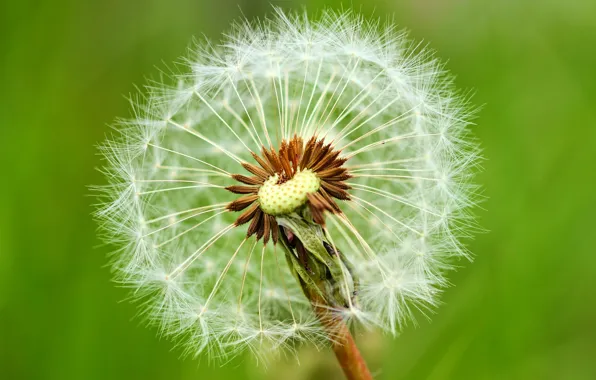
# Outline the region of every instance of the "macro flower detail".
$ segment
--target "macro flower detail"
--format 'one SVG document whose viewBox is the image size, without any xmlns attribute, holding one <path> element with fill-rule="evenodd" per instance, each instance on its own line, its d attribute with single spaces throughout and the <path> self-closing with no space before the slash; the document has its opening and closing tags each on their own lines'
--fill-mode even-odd
<svg viewBox="0 0 596 380">
<path fill-rule="evenodd" d="M 134 117 L 118 122 L 116 133 L 100 147 L 109 184 L 99 188 L 100 207 L 96 213 L 104 240 L 119 247 L 112 257 L 115 277 L 131 290 L 146 321 L 158 326 L 162 334 L 176 339 L 191 356 L 207 351 L 212 358 L 227 357 L 247 349 L 259 356 L 290 350 L 303 343 L 335 345 L 350 337 L 348 327 L 373 328 L 396 334 L 407 323 L 435 306 L 455 260 L 470 257 L 460 240 L 475 230 L 469 211 L 476 191 L 471 172 L 479 157 L 477 145 L 467 134 L 470 116 L 467 98 L 457 92 L 441 64 L 428 51 L 408 40 L 404 33 L 349 13 L 325 12 L 317 19 L 277 11 L 277 15 L 258 24 L 239 23 L 217 47 L 207 41 L 198 44 L 171 86 L 160 80 L 147 85 L 147 94 L 133 101 Z"/>
<path fill-rule="evenodd" d="M 231 211 L 239 211 L 247 209 L 238 218 L 235 224 L 240 225 L 250 222 L 247 234 L 248 238 L 254 234 L 266 244 L 272 235 L 274 244 L 278 239 L 278 226 L 275 216 L 290 214 L 307 202 L 314 221 L 324 226 L 324 212 L 330 212 L 340 214 L 341 210 L 333 198 L 340 200 L 349 200 L 347 191 L 350 187 L 344 181 L 350 178 L 346 168 L 342 167 L 347 159 L 338 157 L 341 151 L 334 151 L 331 144 L 325 144 L 323 139 L 317 140 L 312 136 L 305 146 L 302 138 L 296 136 L 289 141 L 282 140 L 278 154 L 272 149 L 261 148 L 262 158 L 251 152 L 259 166 L 244 162 L 242 166 L 255 176 L 233 175 L 232 178 L 248 186 L 230 186 L 225 188 L 229 191 L 238 194 L 247 194 L 228 204 L 227 209 Z"/>
</svg>

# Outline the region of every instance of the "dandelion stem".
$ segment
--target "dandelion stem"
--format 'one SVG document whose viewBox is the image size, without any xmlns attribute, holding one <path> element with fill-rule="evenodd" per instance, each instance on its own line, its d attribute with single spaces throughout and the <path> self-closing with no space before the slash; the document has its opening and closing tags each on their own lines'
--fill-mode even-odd
<svg viewBox="0 0 596 380">
<path fill-rule="evenodd" d="M 366 363 L 358 349 L 340 310 L 352 308 L 353 297 L 357 296 L 358 280 L 341 258 L 343 254 L 338 250 L 333 242 L 318 225 L 303 216 L 287 217 L 280 221 L 281 225 L 280 232 L 282 245 L 285 249 L 289 264 L 299 282 L 304 294 L 311 304 L 315 315 L 323 327 L 328 337 L 336 357 L 345 375 L 348 380 L 367 380 L 372 378 Z"/>
<path fill-rule="evenodd" d="M 312 298 L 313 308 L 317 317 L 331 338 L 331 347 L 345 375 L 348 380 L 368 380 L 373 378 L 369 370 L 366 362 L 360 352 L 348 327 L 341 317 L 333 314 L 333 311 L 319 303 L 314 303 Z M 315 299 L 319 296 L 313 293 L 312 297 Z"/>
</svg>

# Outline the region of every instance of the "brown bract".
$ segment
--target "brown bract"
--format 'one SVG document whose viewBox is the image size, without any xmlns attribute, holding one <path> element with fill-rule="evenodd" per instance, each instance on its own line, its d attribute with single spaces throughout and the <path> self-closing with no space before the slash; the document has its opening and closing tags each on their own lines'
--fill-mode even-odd
<svg viewBox="0 0 596 380">
<path fill-rule="evenodd" d="M 293 178 L 296 173 L 302 170 L 309 169 L 320 179 L 320 187 L 318 191 L 307 194 L 307 204 L 310 210 L 314 221 L 323 227 L 325 223 L 324 212 L 340 214 L 341 210 L 335 200 L 350 200 L 347 190 L 351 187 L 344 182 L 351 177 L 347 169 L 343 166 L 347 159 L 339 157 L 342 151 L 333 149 L 332 144 L 325 144 L 323 139 L 318 139 L 314 136 L 305 143 L 301 137 L 295 136 L 288 141 L 282 140 L 278 153 L 272 148 L 262 147 L 261 156 L 251 153 L 257 164 L 243 162 L 242 165 L 252 176 L 237 174 L 232 175 L 233 179 L 243 184 L 225 187 L 229 191 L 242 196 L 226 205 L 228 211 L 243 211 L 234 224 L 238 226 L 250 222 L 247 232 L 247 236 L 256 235 L 257 240 L 263 238 L 265 245 L 270 239 L 276 244 L 279 237 L 279 229 L 275 216 L 267 214 L 260 208 L 258 192 L 260 188 L 268 178 L 277 174 L 278 178 L 277 184 L 281 184 Z"/>
</svg>

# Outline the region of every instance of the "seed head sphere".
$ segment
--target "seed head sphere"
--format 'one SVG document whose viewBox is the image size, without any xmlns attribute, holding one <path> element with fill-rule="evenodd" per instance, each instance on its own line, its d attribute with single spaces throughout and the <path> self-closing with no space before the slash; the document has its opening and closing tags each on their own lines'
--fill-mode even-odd
<svg viewBox="0 0 596 380">
<path fill-rule="evenodd" d="M 313 314 L 312 301 L 305 297 L 305 289 L 313 289 L 335 316 L 361 327 L 379 329 L 394 334 L 417 314 L 432 309 L 446 283 L 445 275 L 457 259 L 470 257 L 460 241 L 474 230 L 469 210 L 478 191 L 470 178 L 479 158 L 477 145 L 468 135 L 471 113 L 467 98 L 454 89 L 449 75 L 429 51 L 410 41 L 403 32 L 351 13 L 326 11 L 313 21 L 305 15 L 279 12 L 260 23 L 237 23 L 219 45 L 201 41 L 171 84 L 151 83 L 143 96 L 133 101 L 134 117 L 117 123 L 115 134 L 100 147 L 109 184 L 99 188 L 100 205 L 96 214 L 105 240 L 119 247 L 112 257 L 116 279 L 131 288 L 145 318 L 158 326 L 162 334 L 176 339 L 191 356 L 207 351 L 213 359 L 233 355 L 248 347 L 256 356 L 295 348 L 299 343 L 322 344 L 333 338 Z"/>
</svg>

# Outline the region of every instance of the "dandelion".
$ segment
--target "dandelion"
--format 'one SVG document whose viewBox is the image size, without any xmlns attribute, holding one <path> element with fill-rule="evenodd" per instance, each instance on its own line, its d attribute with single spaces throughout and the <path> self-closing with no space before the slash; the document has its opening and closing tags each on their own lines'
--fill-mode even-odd
<svg viewBox="0 0 596 380">
<path fill-rule="evenodd" d="M 189 356 L 208 352 L 211 358 L 224 358 L 247 349 L 259 357 L 290 350 L 301 344 L 331 344 L 348 378 L 366 378 L 370 375 L 355 346 L 348 327 L 381 329 L 394 335 L 418 313 L 430 311 L 447 282 L 445 276 L 455 259 L 469 256 L 459 240 L 468 234 L 473 223 L 467 212 L 473 201 L 474 185 L 470 183 L 470 170 L 477 162 L 477 148 L 467 135 L 470 114 L 466 99 L 453 90 L 451 79 L 429 52 L 408 40 L 404 33 L 349 13 L 326 12 L 314 22 L 304 15 L 288 15 L 278 10 L 275 17 L 257 24 L 241 23 L 235 26 L 220 46 L 199 43 L 193 57 L 185 61 L 186 73 L 175 75 L 175 87 L 155 83 L 147 87 L 147 97 L 133 101 L 135 117 L 119 122 L 117 135 L 101 146 L 109 185 L 100 188 L 100 207 L 97 213 L 104 239 L 121 247 L 112 257 L 117 280 L 130 287 L 148 321 L 157 325 L 163 335 L 177 339 Z"/>
</svg>

